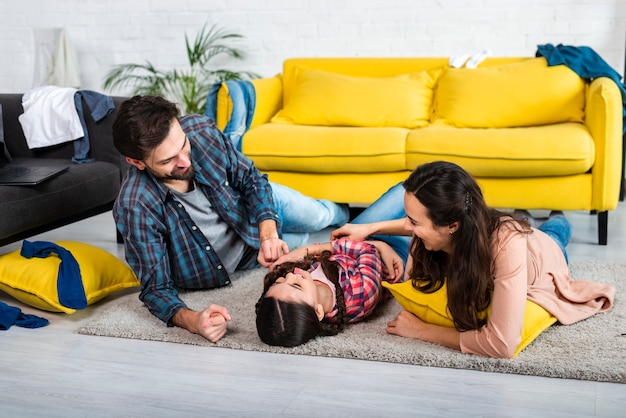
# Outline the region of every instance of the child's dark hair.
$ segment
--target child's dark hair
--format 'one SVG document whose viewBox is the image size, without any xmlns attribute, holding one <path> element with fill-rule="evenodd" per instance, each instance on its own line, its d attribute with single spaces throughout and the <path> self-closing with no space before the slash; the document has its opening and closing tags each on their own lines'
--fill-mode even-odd
<svg viewBox="0 0 626 418">
<path fill-rule="evenodd" d="M 279 265 L 264 277 L 264 290 L 256 305 L 256 324 L 258 335 L 265 344 L 276 346 L 292 347 L 302 344 L 319 335 L 324 336 L 335 335 L 342 331 L 346 322 L 346 309 L 343 291 L 339 282 L 338 263 L 328 259 L 332 254 L 328 251 L 324 251 L 319 258 L 309 255 L 303 260 L 296 262 L 290 262 Z M 313 307 L 306 304 L 280 301 L 272 297 L 266 297 L 266 292 L 275 282 L 279 278 L 299 268 L 307 271 L 315 260 L 320 262 L 325 276 L 335 285 L 337 298 L 338 314 L 333 322 L 324 322 L 319 320 Z"/>
</svg>

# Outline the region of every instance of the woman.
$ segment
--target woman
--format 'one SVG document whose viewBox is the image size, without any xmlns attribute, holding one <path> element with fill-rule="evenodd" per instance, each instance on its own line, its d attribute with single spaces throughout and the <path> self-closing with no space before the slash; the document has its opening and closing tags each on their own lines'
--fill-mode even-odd
<svg viewBox="0 0 626 418">
<path fill-rule="evenodd" d="M 257 317 L 256 322 L 258 335 L 266 344 L 290 347 L 300 345 L 319 335 L 334 335 L 340 332 L 346 324 L 359 321 L 371 314 L 378 303 L 388 297 L 388 292 L 380 285 L 383 280 L 393 282 L 402 277 L 402 261 L 389 245 L 379 241 L 336 240 L 331 242 L 300 247 L 281 257 L 264 279 L 264 290 L 256 306 Z"/>
<path fill-rule="evenodd" d="M 406 311 L 402 311 L 387 326 L 388 333 L 436 343 L 467 353 L 504 358 L 512 357 L 520 342 L 526 299 L 533 301 L 551 313 L 563 324 L 570 324 L 611 308 L 615 292 L 613 287 L 590 282 L 571 279 L 564 251 L 570 236 L 571 226 L 563 216 L 552 217 L 538 229 L 531 228 L 527 221 L 514 219 L 511 215 L 488 207 L 476 181 L 459 166 L 448 162 L 439 161 L 419 166 L 403 184 L 405 218 L 362 224 L 349 224 L 332 232 L 331 239 L 343 237 L 358 239 L 377 234 L 412 235 L 404 280 L 411 280 L 415 288 L 425 293 L 432 293 L 447 284 L 448 309 L 454 321 L 455 329 L 428 324 Z M 384 198 L 372 205 L 375 214 L 362 213 L 357 222 L 403 216 L 399 209 L 392 209 L 393 202 Z M 491 315 L 487 319 L 483 312 L 492 303 Z M 397 190 L 388 192 L 387 196 L 397 196 Z M 385 211 L 391 217 L 383 218 Z"/>
</svg>

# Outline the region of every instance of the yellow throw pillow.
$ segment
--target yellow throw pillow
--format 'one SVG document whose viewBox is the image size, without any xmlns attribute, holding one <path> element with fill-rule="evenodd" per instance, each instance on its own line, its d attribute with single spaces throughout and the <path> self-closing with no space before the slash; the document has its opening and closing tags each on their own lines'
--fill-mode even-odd
<svg viewBox="0 0 626 418">
<path fill-rule="evenodd" d="M 389 289 L 393 296 L 405 310 L 415 315 L 425 322 L 431 324 L 453 328 L 454 323 L 447 307 L 447 289 L 445 283 L 438 291 L 428 294 L 419 291 L 414 288 L 411 281 L 392 284 L 383 281 L 383 286 Z M 557 321 L 555 317 L 543 308 L 532 301 L 527 300 L 521 337 L 521 342 L 513 356 L 516 356 L 545 330 Z M 487 315 L 491 314 L 491 305 L 487 310 Z"/>
<path fill-rule="evenodd" d="M 514 63 L 470 69 L 460 69 L 450 68 L 441 76 L 438 84 L 436 102 L 436 118 L 452 126 L 474 128 L 498 128 L 532 126 L 568 122 L 582 122 L 584 114 L 585 96 L 585 81 L 565 65 L 548 66 L 545 58 L 541 57 Z"/>
<path fill-rule="evenodd" d="M 57 290 L 57 278 L 60 258 L 53 254 L 45 258 L 25 258 L 20 255 L 20 249 L 0 256 L 0 289 L 22 302 L 33 307 L 44 310 L 54 312 L 74 313 L 76 310 L 62 305 L 59 301 Z M 132 287 L 139 286 L 139 282 L 134 273 L 126 264 L 105 250 L 85 243 L 70 241 L 59 241 L 55 243 L 71 252 L 79 265 L 86 298 L 89 305 L 117 291 Z"/>
<path fill-rule="evenodd" d="M 285 106 L 270 120 L 275 123 L 281 123 L 323 126 L 394 127 L 415 128 L 428 125 L 430 117 L 434 86 L 441 70 L 430 70 L 390 77 L 356 77 L 318 70 L 299 68 L 296 77 L 296 83 L 292 94 L 286 101 Z"/>
</svg>

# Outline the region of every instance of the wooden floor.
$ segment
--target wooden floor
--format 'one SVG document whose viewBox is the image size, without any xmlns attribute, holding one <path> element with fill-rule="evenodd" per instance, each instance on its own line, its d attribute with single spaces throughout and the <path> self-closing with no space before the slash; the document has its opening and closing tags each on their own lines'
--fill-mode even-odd
<svg viewBox="0 0 626 418">
<path fill-rule="evenodd" d="M 80 335 L 75 331 L 108 306 L 116 302 L 116 296 L 72 315 L 44 313 L 27 307 L 1 293 L 0 300 L 49 319 L 51 325 L 40 329 L 24 329 L 16 327 L 0 332 L 0 417 L 171 417 L 266 416 L 309 417 L 354 416 L 364 417 L 383 416 L 400 417 L 405 416 L 558 417 L 623 416 L 626 408 L 626 385 L 514 375 L 330 358 L 274 354 Z M 597 246 L 596 217 L 584 212 L 567 212 L 566 216 L 575 226 L 569 249 L 570 262 L 590 259 L 626 263 L 626 204 L 621 202 L 618 209 L 609 215 L 608 246 Z M 32 238 L 52 241 L 63 239 L 83 241 L 102 247 L 123 259 L 123 248 L 115 242 L 114 227 L 110 214 L 105 214 Z M 19 248 L 21 242 L 0 248 L 0 254 Z M 328 240 L 326 232 L 311 237 L 311 241 Z"/>
</svg>

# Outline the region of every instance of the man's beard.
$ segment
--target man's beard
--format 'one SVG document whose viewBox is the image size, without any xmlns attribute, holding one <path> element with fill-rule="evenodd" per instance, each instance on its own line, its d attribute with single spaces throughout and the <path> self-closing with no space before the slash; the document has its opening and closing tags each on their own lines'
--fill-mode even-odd
<svg viewBox="0 0 626 418">
<path fill-rule="evenodd" d="M 180 180 L 184 181 L 193 179 L 195 174 L 194 170 L 193 165 L 190 165 L 188 169 L 183 172 L 176 170 L 168 174 L 160 175 L 156 173 L 150 169 L 150 171 L 155 178 L 161 181 Z"/>
</svg>

